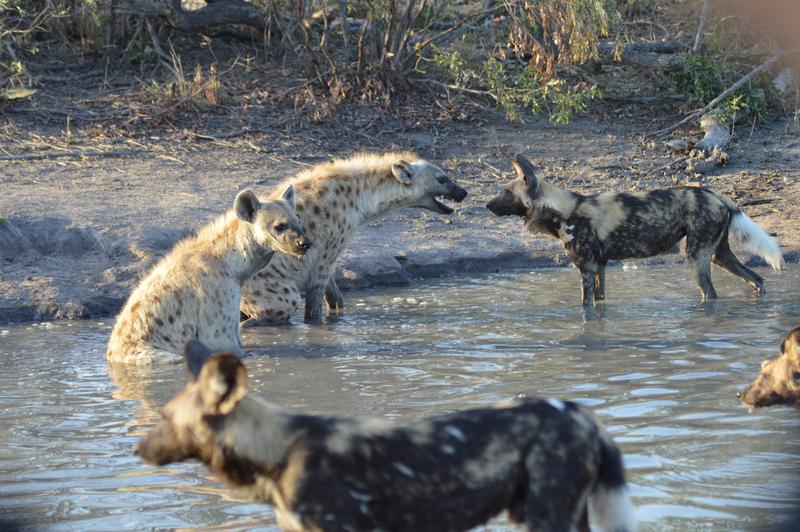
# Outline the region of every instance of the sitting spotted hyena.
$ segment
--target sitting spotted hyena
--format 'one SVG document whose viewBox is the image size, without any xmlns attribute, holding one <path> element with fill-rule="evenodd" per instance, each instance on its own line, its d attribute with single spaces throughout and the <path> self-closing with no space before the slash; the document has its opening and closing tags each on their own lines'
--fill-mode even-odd
<svg viewBox="0 0 800 532">
<path fill-rule="evenodd" d="M 311 322 L 320 321 L 322 314 L 323 296 L 331 312 L 340 313 L 343 307 L 343 299 L 332 275 L 333 266 L 347 242 L 361 224 L 375 219 L 397 208 L 418 207 L 449 215 L 454 211 L 437 198 L 447 198 L 460 203 L 468 193 L 452 182 L 444 170 L 410 152 L 391 152 L 381 154 L 364 153 L 318 165 L 290 179 L 296 190 L 296 210 L 306 232 L 316 244 L 302 260 L 283 254 L 277 255 L 267 267 L 256 275 L 243 289 L 241 311 L 248 318 L 244 325 L 287 321 L 299 306 L 301 293 L 305 293 L 305 320 Z"/>
<path fill-rule="evenodd" d="M 196 236 L 189 237 L 178 243 L 134 289 L 117 319 L 108 345 L 107 358 L 110 363 L 146 364 L 179 363 L 185 342 L 196 338 L 209 345 L 242 354 L 242 343 L 239 330 L 239 306 L 242 285 L 266 265 L 277 251 L 299 256 L 305 253 L 311 244 L 294 212 L 294 190 L 290 184 L 279 199 L 261 202 L 250 189 L 237 194 L 233 209 L 199 230 Z"/>
</svg>

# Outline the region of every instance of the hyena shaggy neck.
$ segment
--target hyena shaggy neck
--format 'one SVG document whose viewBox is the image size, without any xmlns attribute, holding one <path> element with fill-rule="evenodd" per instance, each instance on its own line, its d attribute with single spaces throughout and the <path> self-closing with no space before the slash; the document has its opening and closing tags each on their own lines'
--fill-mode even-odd
<svg viewBox="0 0 800 532">
<path fill-rule="evenodd" d="M 232 211 L 223 215 L 201 229 L 192 243 L 187 243 L 187 247 L 204 241 L 204 249 L 208 250 L 220 260 L 229 274 L 243 285 L 269 263 L 274 253 L 272 249 L 258 242 L 251 225 L 240 221 Z"/>
</svg>

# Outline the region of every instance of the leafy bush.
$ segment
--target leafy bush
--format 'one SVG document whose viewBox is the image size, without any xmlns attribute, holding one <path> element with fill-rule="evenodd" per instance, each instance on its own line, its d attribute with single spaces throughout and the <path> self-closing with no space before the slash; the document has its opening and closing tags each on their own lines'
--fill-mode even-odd
<svg viewBox="0 0 800 532">
<path fill-rule="evenodd" d="M 717 38 L 711 40 L 702 52 L 689 54 L 681 70 L 671 76 L 678 90 L 687 96 L 694 105 L 702 107 L 709 103 L 756 66 L 746 62 L 734 62 L 726 56 L 726 47 L 721 39 Z M 723 101 L 719 107 L 722 121 L 729 122 L 744 114 L 752 114 L 756 119 L 767 120 L 771 114 L 771 104 L 778 99 L 768 75 L 755 78 L 736 91 Z"/>
</svg>

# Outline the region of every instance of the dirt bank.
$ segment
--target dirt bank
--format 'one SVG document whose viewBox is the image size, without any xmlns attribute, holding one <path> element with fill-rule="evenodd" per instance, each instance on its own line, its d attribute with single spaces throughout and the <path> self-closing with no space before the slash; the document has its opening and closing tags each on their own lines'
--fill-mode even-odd
<svg viewBox="0 0 800 532">
<path fill-rule="evenodd" d="M 506 122 L 493 112 L 461 121 L 409 124 L 343 133 L 345 126 L 322 125 L 294 134 L 253 133 L 240 143 L 204 138 L 189 132 L 164 140 L 156 136 L 136 140 L 137 148 L 116 156 L 6 161 L 0 172 L 0 322 L 106 316 L 116 312 L 137 280 L 174 242 L 229 206 L 237 190 L 250 186 L 263 192 L 285 176 L 307 165 L 359 150 L 412 149 L 446 167 L 470 195 L 449 218 L 420 210 L 402 210 L 363 228 L 342 258 L 339 274 L 344 288 L 362 288 L 383 284 L 404 284 L 421 277 L 451 275 L 509 268 L 564 264 L 563 252 L 557 242 L 525 233 L 519 220 L 493 218 L 483 205 L 511 175 L 509 156 L 520 151 L 536 162 L 542 176 L 579 191 L 619 190 L 681 184 L 698 179 L 670 168 L 657 170 L 676 157 L 666 148 L 640 136 L 656 123 L 617 112 L 579 118 L 568 126 L 553 125 L 542 119 L 523 124 Z M 753 219 L 778 237 L 790 261 L 797 261 L 800 247 L 797 206 L 800 195 L 800 142 L 797 127 L 784 121 L 757 129 L 752 136 L 742 135 L 731 150 L 732 164 L 703 179 L 705 185 L 731 195 Z M 680 260 L 675 255 L 660 260 Z"/>
</svg>

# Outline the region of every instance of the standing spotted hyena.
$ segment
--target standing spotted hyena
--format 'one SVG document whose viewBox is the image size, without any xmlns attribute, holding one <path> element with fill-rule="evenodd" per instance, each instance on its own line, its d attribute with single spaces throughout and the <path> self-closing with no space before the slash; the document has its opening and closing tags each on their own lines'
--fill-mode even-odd
<svg viewBox="0 0 800 532">
<path fill-rule="evenodd" d="M 487 208 L 497 216 L 515 215 L 522 217 L 529 231 L 543 233 L 561 240 L 573 264 L 580 270 L 582 278 L 582 301 L 584 306 L 605 298 L 605 268 L 609 260 L 648 257 L 667 252 L 686 236 L 686 255 L 694 269 L 703 300 L 717 298 L 711 279 L 710 268 L 711 261 L 744 281 L 758 294 L 763 294 L 763 279 L 740 262 L 730 249 L 728 241 L 729 232 L 747 251 L 762 256 L 774 269 L 780 269 L 783 263 L 781 251 L 775 240 L 749 218 L 728 198 L 705 188 L 684 187 L 627 193 L 609 192 L 586 196 L 562 189 L 536 177 L 533 165 L 518 154 L 512 161 L 518 175 L 502 193 L 488 203 Z"/>
<path fill-rule="evenodd" d="M 233 209 L 199 230 L 196 236 L 189 237 L 178 243 L 135 288 L 118 317 L 112 332 L 107 351 L 107 361 L 138 364 L 179 363 L 184 344 L 189 340 L 196 339 L 220 349 L 242 354 L 242 343 L 239 330 L 239 306 L 242 285 L 269 263 L 276 250 L 299 257 L 308 250 L 311 244 L 294 212 L 295 195 L 291 184 L 277 200 L 261 202 L 251 190 L 245 190 L 237 195 Z"/>
<path fill-rule="evenodd" d="M 305 230 L 316 244 L 302 260 L 280 253 L 244 287 L 241 308 L 243 315 L 248 318 L 244 325 L 287 321 L 299 306 L 301 293 L 305 293 L 305 319 L 309 322 L 318 322 L 322 315 L 323 295 L 331 312 L 340 313 L 343 307 L 343 299 L 332 275 L 334 265 L 345 245 L 360 225 L 401 207 L 418 207 L 444 214 L 451 214 L 453 210 L 436 198 L 447 198 L 460 203 L 468 193 L 452 182 L 444 170 L 410 152 L 390 152 L 385 154 L 364 153 L 318 165 L 290 179 L 296 190 L 296 210 Z"/>
</svg>

